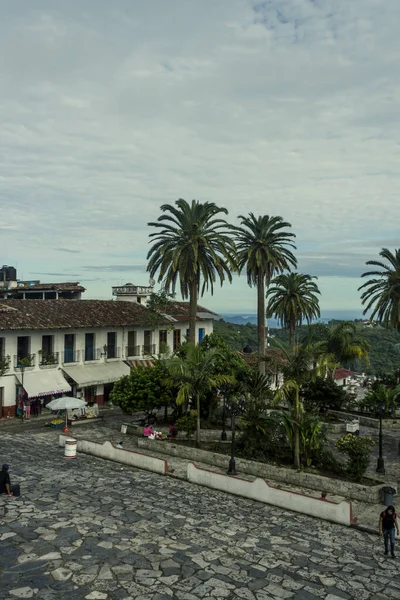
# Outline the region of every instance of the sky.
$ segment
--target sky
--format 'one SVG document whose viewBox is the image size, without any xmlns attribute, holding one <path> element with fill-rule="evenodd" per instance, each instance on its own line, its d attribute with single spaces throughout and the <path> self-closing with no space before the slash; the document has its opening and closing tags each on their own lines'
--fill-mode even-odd
<svg viewBox="0 0 400 600">
<path fill-rule="evenodd" d="M 229 210 L 228 221 L 238 225 L 238 216 L 249 213 L 279 215 L 291 223 L 296 239 L 299 272 L 318 276 L 322 311 L 361 310 L 359 287 L 366 260 L 377 259 L 382 247 L 399 248 L 400 78 L 399 0 L 112 0 L 0 0 L 0 263 L 16 266 L 19 279 L 38 279 L 43 282 L 80 281 L 87 289 L 85 298 L 111 298 L 111 286 L 128 282 L 147 286 L 146 258 L 151 228 L 146 224 L 159 218 L 161 204 L 172 204 L 178 199 L 211 201 Z M 234 282 L 205 295 L 200 303 L 219 312 L 256 312 L 256 291 L 248 287 L 245 276 L 235 276 Z"/>
</svg>

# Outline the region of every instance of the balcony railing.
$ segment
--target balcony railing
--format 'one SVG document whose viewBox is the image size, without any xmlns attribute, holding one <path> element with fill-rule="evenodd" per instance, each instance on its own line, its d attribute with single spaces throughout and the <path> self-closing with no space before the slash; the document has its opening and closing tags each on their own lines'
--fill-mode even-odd
<svg viewBox="0 0 400 600">
<path fill-rule="evenodd" d="M 39 352 L 39 366 L 54 366 L 58 365 L 59 361 L 59 352 Z"/>
<path fill-rule="evenodd" d="M 0 355 L 0 376 L 4 373 L 9 370 L 10 366 L 11 358 L 9 355 Z"/>
<path fill-rule="evenodd" d="M 142 355 L 154 355 L 156 351 L 156 345 L 154 344 L 146 344 L 142 346 Z"/>
<path fill-rule="evenodd" d="M 84 361 L 87 362 L 98 360 L 100 359 L 101 353 L 101 349 L 99 348 L 85 348 L 84 353 Z"/>
<path fill-rule="evenodd" d="M 14 369 L 20 369 L 31 368 L 35 366 L 35 362 L 36 356 L 35 354 L 28 354 L 22 356 L 14 355 Z"/>
<path fill-rule="evenodd" d="M 80 350 L 75 351 L 75 350 L 70 349 L 66 349 L 65 348 L 63 353 L 62 351 L 62 355 L 61 362 L 64 364 L 80 362 Z"/>
<path fill-rule="evenodd" d="M 114 347 L 108 346 L 107 349 L 107 354 L 106 352 L 107 359 L 117 359 L 121 358 L 121 348 L 119 347 Z"/>
<path fill-rule="evenodd" d="M 138 345 L 134 346 L 126 346 L 125 353 L 125 357 L 127 358 L 129 357 L 140 356 L 140 346 Z"/>
</svg>

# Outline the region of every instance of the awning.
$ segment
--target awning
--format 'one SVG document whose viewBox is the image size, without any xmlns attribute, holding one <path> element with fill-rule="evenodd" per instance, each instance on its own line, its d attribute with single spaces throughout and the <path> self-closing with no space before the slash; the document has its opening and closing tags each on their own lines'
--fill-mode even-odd
<svg viewBox="0 0 400 600">
<path fill-rule="evenodd" d="M 80 387 L 85 387 L 114 382 L 118 380 L 122 377 L 130 374 L 130 367 L 120 360 L 119 362 L 111 362 L 98 365 L 88 365 L 65 367 L 64 365 L 63 369 L 68 376 Z"/>
<path fill-rule="evenodd" d="M 142 367 L 153 367 L 155 363 L 151 360 L 143 360 L 137 359 L 139 360 L 127 360 L 125 361 L 129 366 L 133 368 Z"/>
<path fill-rule="evenodd" d="M 23 386 L 29 398 L 58 394 L 72 391 L 71 387 L 64 377 L 60 369 L 46 369 L 48 370 L 36 371 L 25 371 L 23 378 Z M 19 375 L 18 379 L 22 382 L 22 375 Z"/>
</svg>

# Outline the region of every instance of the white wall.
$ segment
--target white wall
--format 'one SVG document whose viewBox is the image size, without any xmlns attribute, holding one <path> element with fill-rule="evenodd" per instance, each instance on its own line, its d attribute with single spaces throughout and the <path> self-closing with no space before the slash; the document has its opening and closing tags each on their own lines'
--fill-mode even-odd
<svg viewBox="0 0 400 600">
<path fill-rule="evenodd" d="M 208 470 L 198 468 L 193 464 L 189 462 L 187 476 L 189 481 L 201 485 L 276 506 L 289 510 L 349 526 L 352 522 L 352 504 L 344 501 L 338 504 L 274 487 L 268 484 L 265 480 L 258 478 L 253 481 L 244 480 L 237 477 L 232 477 Z"/>
<path fill-rule="evenodd" d="M 157 458 L 152 456 L 128 450 L 120 449 L 116 448 L 111 442 L 107 441 L 101 444 L 84 440 L 77 440 L 77 451 L 109 460 L 161 474 L 168 473 L 168 463 L 166 460 Z M 59 446 L 64 448 L 66 439 L 76 439 L 61 434 L 59 437 Z"/>
</svg>

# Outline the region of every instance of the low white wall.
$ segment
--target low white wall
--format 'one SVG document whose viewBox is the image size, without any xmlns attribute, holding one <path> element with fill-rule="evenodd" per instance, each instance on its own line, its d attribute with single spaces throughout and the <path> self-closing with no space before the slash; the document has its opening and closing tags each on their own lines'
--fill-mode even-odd
<svg viewBox="0 0 400 600">
<path fill-rule="evenodd" d="M 77 440 L 77 451 L 120 463 L 161 474 L 168 473 L 168 461 L 133 451 L 116 448 L 111 442 L 107 441 L 103 443 L 99 443 L 82 440 Z M 71 436 L 63 435 L 59 435 L 59 446 L 64 447 L 66 439 L 76 439 Z"/>
<path fill-rule="evenodd" d="M 269 485 L 265 480 L 258 478 L 254 482 L 202 469 L 189 462 L 187 476 L 189 481 L 201 485 L 276 506 L 296 512 L 348 526 L 352 524 L 352 507 L 351 503 L 344 501 L 339 504 L 281 489 Z"/>
</svg>

